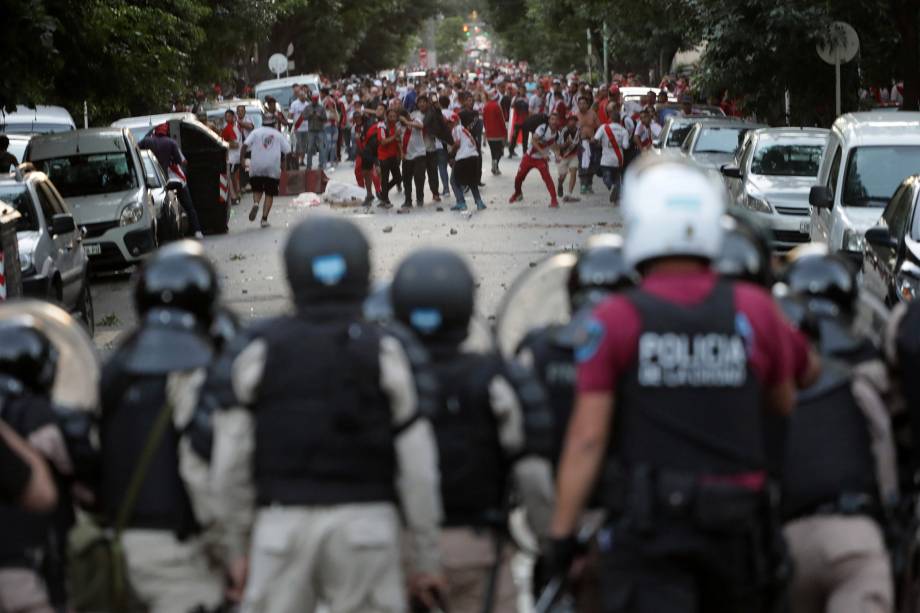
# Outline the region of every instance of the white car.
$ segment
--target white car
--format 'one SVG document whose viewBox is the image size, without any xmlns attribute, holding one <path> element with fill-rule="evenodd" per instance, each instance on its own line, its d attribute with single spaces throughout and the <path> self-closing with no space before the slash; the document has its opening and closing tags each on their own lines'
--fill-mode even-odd
<svg viewBox="0 0 920 613">
<path fill-rule="evenodd" d="M 907 177 L 917 173 L 920 168 L 920 112 L 869 112 L 846 114 L 838 118 L 831 128 L 828 143 L 816 181 L 810 192 L 810 236 L 813 241 L 826 243 L 832 252 L 841 251 L 861 262 L 866 230 L 875 225 L 893 194 Z"/>
<path fill-rule="evenodd" d="M 756 216 L 772 231 L 775 249 L 785 251 L 799 244 L 809 242 L 809 191 L 814 183 L 828 138 L 828 130 L 813 128 L 766 128 L 750 132 L 736 158 L 736 162 L 722 167 L 721 171 L 734 205 Z"/>
<path fill-rule="evenodd" d="M 695 122 L 681 146 L 682 153 L 703 167 L 718 174 L 723 166 L 732 162 L 736 153 L 743 143 L 747 132 L 767 126 L 728 119 Z"/>
<path fill-rule="evenodd" d="M 93 128 L 60 134 L 34 136 L 27 150 L 27 158 L 40 170 L 46 173 L 74 211 L 77 224 L 84 229 L 85 237 L 84 247 L 94 268 L 121 269 L 139 262 L 157 248 L 156 215 L 152 190 L 154 186 L 148 184 L 140 152 L 130 131 L 125 128 Z"/>
<path fill-rule="evenodd" d="M 0 131 L 9 134 L 39 134 L 71 131 L 76 129 L 73 118 L 64 107 L 39 105 L 32 108 L 19 104 L 14 112 L 8 113 L 0 109 Z"/>
<path fill-rule="evenodd" d="M 174 119 L 182 119 L 195 120 L 196 118 L 193 113 L 183 112 L 175 112 L 162 114 L 122 118 L 112 123 L 112 127 L 123 128 L 128 128 L 131 132 L 138 143 L 152 131 L 154 127 Z"/>
<path fill-rule="evenodd" d="M 279 109 L 287 110 L 293 97 L 292 86 L 296 84 L 307 85 L 313 93 L 319 93 L 320 89 L 320 83 L 319 76 L 315 74 L 304 74 L 300 75 L 263 81 L 257 84 L 254 89 L 255 98 L 260 101 L 264 102 L 267 96 L 271 96 L 276 99 Z"/>
</svg>

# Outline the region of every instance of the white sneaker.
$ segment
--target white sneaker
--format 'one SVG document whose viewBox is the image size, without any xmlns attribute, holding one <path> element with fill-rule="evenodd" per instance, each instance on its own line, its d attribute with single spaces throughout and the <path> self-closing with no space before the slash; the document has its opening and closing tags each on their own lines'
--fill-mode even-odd
<svg viewBox="0 0 920 613">
<path fill-rule="evenodd" d="M 261 228 L 266 228 L 270 226 L 270 225 L 267 219 L 262 219 L 260 223 Z"/>
<path fill-rule="evenodd" d="M 195 239 L 200 240 L 204 239 L 204 236 L 202 232 L 200 231 L 194 233 L 196 234 L 194 235 Z"/>
</svg>

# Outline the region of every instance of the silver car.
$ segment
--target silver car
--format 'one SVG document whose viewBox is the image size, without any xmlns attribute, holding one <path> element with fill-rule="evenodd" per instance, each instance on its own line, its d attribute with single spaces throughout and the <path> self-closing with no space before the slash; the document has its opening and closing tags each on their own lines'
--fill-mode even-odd
<svg viewBox="0 0 920 613">
<path fill-rule="evenodd" d="M 50 300 L 79 315 L 92 334 L 94 327 L 94 313 L 89 281 L 89 260 L 83 248 L 83 236 L 76 224 L 71 209 L 45 174 L 36 171 L 23 174 L 17 172 L 0 179 L 0 199 L 14 207 L 21 215 L 17 225 L 17 239 L 25 296 Z"/>
<path fill-rule="evenodd" d="M 167 189 L 168 179 L 163 169 L 151 151 L 147 150 L 140 150 L 141 157 L 144 167 L 147 185 L 152 194 L 157 221 L 157 232 L 158 242 L 161 244 L 181 238 L 185 235 L 188 229 L 188 220 L 184 210 L 179 203 L 175 189 Z"/>
<path fill-rule="evenodd" d="M 715 172 L 719 172 L 722 166 L 731 163 L 737 150 L 741 145 L 747 132 L 751 130 L 768 127 L 764 125 L 730 120 L 700 122 L 695 124 L 680 147 L 682 152 L 700 165 Z"/>
<path fill-rule="evenodd" d="M 95 269 L 122 269 L 140 262 L 157 247 L 157 220 L 152 189 L 148 184 L 139 149 L 131 132 L 125 128 L 92 128 L 59 134 L 34 136 L 29 145 L 26 157 L 39 169 L 46 172 L 73 209 L 77 224 L 85 230 L 85 248 Z"/>
<path fill-rule="evenodd" d="M 723 166 L 721 170 L 734 205 L 753 214 L 771 229 L 774 240 L 774 248 L 783 251 L 810 241 L 808 229 L 810 211 L 809 192 L 814 183 L 828 138 L 828 130 L 813 128 L 769 128 L 754 131 L 749 134 L 733 163 Z"/>
</svg>

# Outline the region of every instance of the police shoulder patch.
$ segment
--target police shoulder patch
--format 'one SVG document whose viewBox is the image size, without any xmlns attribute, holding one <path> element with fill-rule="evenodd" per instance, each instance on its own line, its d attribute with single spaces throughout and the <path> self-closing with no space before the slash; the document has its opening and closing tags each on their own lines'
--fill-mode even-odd
<svg viewBox="0 0 920 613">
<path fill-rule="evenodd" d="M 587 362 L 595 356 L 604 338 L 606 331 L 604 324 L 595 318 L 591 318 L 581 324 L 575 333 L 575 356 L 576 362 L 580 363 Z"/>
</svg>

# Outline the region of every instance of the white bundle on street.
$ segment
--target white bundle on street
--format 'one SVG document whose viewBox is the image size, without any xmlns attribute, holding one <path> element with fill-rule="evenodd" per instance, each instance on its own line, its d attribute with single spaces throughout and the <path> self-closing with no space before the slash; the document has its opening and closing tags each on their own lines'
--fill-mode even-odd
<svg viewBox="0 0 920 613">
<path fill-rule="evenodd" d="M 304 192 L 295 197 L 292 203 L 296 206 L 301 206 L 310 207 L 319 206 L 321 203 L 321 199 L 320 195 L 312 192 Z"/>
<path fill-rule="evenodd" d="M 330 181 L 326 186 L 325 190 L 322 196 L 323 201 L 332 204 L 347 204 L 357 202 L 361 202 L 365 199 L 366 195 L 365 189 L 353 184 L 342 183 L 335 181 Z"/>
</svg>

